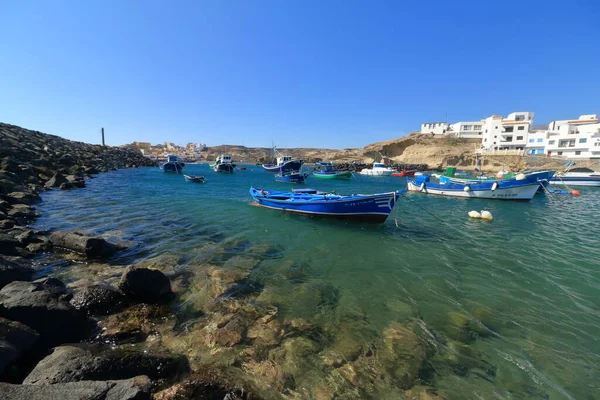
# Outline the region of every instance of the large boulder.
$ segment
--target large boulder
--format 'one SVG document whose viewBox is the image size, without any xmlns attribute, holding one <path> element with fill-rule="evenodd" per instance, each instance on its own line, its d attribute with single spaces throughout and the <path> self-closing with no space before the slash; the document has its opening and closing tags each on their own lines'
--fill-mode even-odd
<svg viewBox="0 0 600 400">
<path fill-rule="evenodd" d="M 59 173 L 55 173 L 45 184 L 45 188 L 56 188 L 62 186 L 60 185 L 67 182 L 67 178 L 63 175 Z"/>
<path fill-rule="evenodd" d="M 137 376 L 131 379 L 121 380 L 97 381 L 88 381 L 64 383 L 49 385 L 27 385 L 29 384 L 18 385 L 6 383 L 0 383 L 0 397 L 4 400 L 33 400 L 68 399 L 91 400 L 150 400 L 151 382 L 147 376 Z"/>
<path fill-rule="evenodd" d="M 75 231 L 61 231 L 57 232 L 53 232 L 50 236 L 50 240 L 53 246 L 70 250 L 84 255 L 89 258 L 106 258 L 115 254 L 115 253 L 122 248 L 109 242 L 102 238 L 89 236 Z"/>
<path fill-rule="evenodd" d="M 189 365 L 187 359 L 182 356 L 163 355 L 146 353 L 138 350 L 122 349 L 113 349 L 109 346 L 99 345 L 76 345 L 56 347 L 52 353 L 37 364 L 23 382 L 25 384 L 51 384 L 91 380 L 103 380 L 124 379 L 146 374 L 152 379 L 162 379 L 173 378 L 189 372 Z"/>
<path fill-rule="evenodd" d="M 0 257 L 0 289 L 12 282 L 17 281 L 31 281 L 35 271 L 31 268 L 22 266 L 8 261 Z"/>
<path fill-rule="evenodd" d="M 6 234 L 0 233 L 0 255 L 17 256 L 21 255 L 22 247 L 21 243 L 16 239 Z"/>
<path fill-rule="evenodd" d="M 123 274 L 119 283 L 119 287 L 127 297 L 133 300 L 148 303 L 156 303 L 171 299 L 173 294 L 171 288 L 169 278 L 164 275 L 161 271 L 145 268 L 138 268 L 130 265 Z"/>
<path fill-rule="evenodd" d="M 0 377 L 4 372 L 6 367 L 21 357 L 25 352 L 29 351 L 37 340 L 39 336 L 37 332 L 27 326 L 15 321 L 11 321 L 0 317 Z"/>
<path fill-rule="evenodd" d="M 118 290 L 116 288 L 105 285 L 94 285 L 76 290 L 70 302 L 74 307 L 89 314 L 100 315 L 107 315 L 121 310 L 127 303 L 126 297 Z"/>
<path fill-rule="evenodd" d="M 6 201 L 12 204 L 30 204 L 37 201 L 41 201 L 40 196 L 34 193 L 18 192 L 12 192 L 5 196 Z"/>
<path fill-rule="evenodd" d="M 39 344 L 42 349 L 51 347 L 68 342 L 76 342 L 86 337 L 89 333 L 90 325 L 84 314 L 62 299 L 60 291 L 51 292 L 51 287 L 42 283 L 16 281 L 9 284 L 0 290 L 0 316 L 28 325 L 40 334 Z"/>
</svg>

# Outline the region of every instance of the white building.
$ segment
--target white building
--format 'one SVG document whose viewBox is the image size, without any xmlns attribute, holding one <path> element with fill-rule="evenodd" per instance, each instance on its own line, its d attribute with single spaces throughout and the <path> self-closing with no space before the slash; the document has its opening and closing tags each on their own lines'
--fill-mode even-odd
<svg viewBox="0 0 600 400">
<path fill-rule="evenodd" d="M 443 122 L 434 122 L 430 123 L 423 123 L 421 126 L 421 134 L 440 135 L 446 135 L 449 130 L 450 124 Z"/>
<path fill-rule="evenodd" d="M 483 121 L 476 121 L 474 122 L 459 122 L 451 125 L 451 132 L 457 137 L 462 138 L 481 139 L 483 130 Z"/>
<path fill-rule="evenodd" d="M 554 121 L 549 124 L 547 134 L 547 141 L 545 149 L 545 153 L 549 156 L 560 156 L 568 158 L 600 158 L 600 122 L 597 115 L 593 114 L 581 115 L 577 120 L 566 120 Z"/>
</svg>

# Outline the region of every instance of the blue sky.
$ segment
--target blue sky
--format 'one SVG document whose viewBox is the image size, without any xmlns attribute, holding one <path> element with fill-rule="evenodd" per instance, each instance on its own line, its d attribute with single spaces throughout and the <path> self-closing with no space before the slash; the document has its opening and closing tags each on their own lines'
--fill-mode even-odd
<svg viewBox="0 0 600 400">
<path fill-rule="evenodd" d="M 105 126 L 108 144 L 117 145 L 137 141 L 222 144 L 244 144 L 248 146 L 309 147 L 347 148 L 394 138 L 419 129 L 421 122 L 475 120 L 494 114 L 506 115 L 513 111 L 534 111 L 537 124 L 600 111 L 600 6 L 595 0 L 564 2 L 530 1 L 477 2 L 312 0 L 126 1 L 8 0 L 0 2 L 0 121 L 77 140 L 98 144 L 100 127 Z"/>
</svg>

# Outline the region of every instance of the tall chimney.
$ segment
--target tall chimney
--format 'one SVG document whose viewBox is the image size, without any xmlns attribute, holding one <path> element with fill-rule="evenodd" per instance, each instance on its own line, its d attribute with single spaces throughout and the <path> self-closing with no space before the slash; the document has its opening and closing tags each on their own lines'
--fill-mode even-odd
<svg viewBox="0 0 600 400">
<path fill-rule="evenodd" d="M 104 129 L 102 126 L 101 130 L 102 136 L 102 146 L 105 146 L 105 138 L 104 133 Z"/>
</svg>

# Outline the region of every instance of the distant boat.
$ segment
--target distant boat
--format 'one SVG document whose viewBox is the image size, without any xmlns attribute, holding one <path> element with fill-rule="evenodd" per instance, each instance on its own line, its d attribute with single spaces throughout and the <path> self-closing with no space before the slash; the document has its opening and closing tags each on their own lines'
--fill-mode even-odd
<svg viewBox="0 0 600 400">
<path fill-rule="evenodd" d="M 227 155 L 221 154 L 223 155 L 218 156 L 214 164 L 211 164 L 210 167 L 216 172 L 233 173 L 236 166 L 233 162 L 231 155 Z"/>
<path fill-rule="evenodd" d="M 308 173 L 302 173 L 299 171 L 291 171 L 275 175 L 275 181 L 284 183 L 288 183 L 303 184 L 308 176 Z"/>
<path fill-rule="evenodd" d="M 262 207 L 283 211 L 313 216 L 319 216 L 357 220 L 381 223 L 385 221 L 395 206 L 398 197 L 402 191 L 364 195 L 356 194 L 345 196 L 329 193 L 319 193 L 315 190 L 310 191 L 306 189 L 299 192 L 284 192 L 250 187 L 250 194 L 255 204 Z"/>
<path fill-rule="evenodd" d="M 436 183 L 430 181 L 430 176 L 423 175 L 417 177 L 413 180 L 407 178 L 408 188 L 409 191 L 455 197 L 508 200 L 517 200 L 530 201 L 533 197 L 540 186 L 539 182 L 532 182 L 525 180 L 504 180 L 485 182 L 458 182 Z"/>
<path fill-rule="evenodd" d="M 550 180 L 550 184 L 565 184 L 575 186 L 600 186 L 600 172 L 595 171 L 589 168 L 580 167 L 582 168 L 573 168 L 565 172 L 556 175 Z"/>
<path fill-rule="evenodd" d="M 243 171 L 247 169 L 247 167 L 237 167 L 236 170 Z"/>
<path fill-rule="evenodd" d="M 299 171 L 304 163 L 304 160 L 300 159 L 295 159 L 291 156 L 284 156 L 276 157 L 276 164 L 263 164 L 262 166 L 265 171 L 275 173 L 279 173 L 293 171 Z"/>
<path fill-rule="evenodd" d="M 204 176 L 194 176 L 184 175 L 184 178 L 186 182 L 197 183 L 202 183 L 202 184 L 206 183 Z"/>
<path fill-rule="evenodd" d="M 161 167 L 162 168 L 164 172 L 179 173 L 184 169 L 185 165 L 180 159 L 177 155 L 168 155 L 167 158 L 167 162 L 164 163 Z"/>
<path fill-rule="evenodd" d="M 400 177 L 414 176 L 417 171 L 413 170 L 403 170 L 400 172 L 395 172 L 391 174 L 391 176 Z"/>
<path fill-rule="evenodd" d="M 321 179 L 335 179 L 346 180 L 351 179 L 352 175 L 352 171 L 337 171 L 332 163 L 328 162 L 318 162 L 315 164 L 319 167 L 318 171 L 313 172 L 313 177 Z"/>
<path fill-rule="evenodd" d="M 360 173 L 361 175 L 374 176 L 391 176 L 392 173 L 396 172 L 394 169 L 386 167 L 384 163 L 375 163 L 377 162 L 373 163 L 373 167 L 370 169 L 362 169 Z"/>
</svg>

